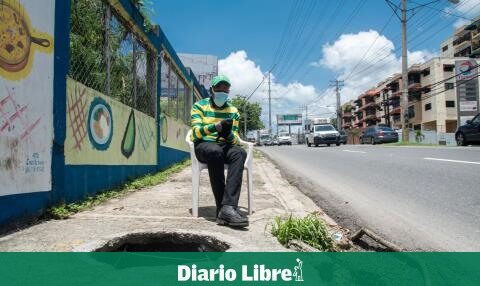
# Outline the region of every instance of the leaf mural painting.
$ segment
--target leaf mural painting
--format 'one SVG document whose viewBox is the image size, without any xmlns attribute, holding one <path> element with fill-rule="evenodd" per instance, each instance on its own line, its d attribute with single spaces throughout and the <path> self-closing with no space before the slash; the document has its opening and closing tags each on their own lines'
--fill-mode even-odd
<svg viewBox="0 0 480 286">
<path fill-rule="evenodd" d="M 134 110 L 132 109 L 130 113 L 126 128 L 123 137 L 121 147 L 121 151 L 123 155 L 127 158 L 129 158 L 132 154 L 134 150 L 135 144 L 136 132 L 136 128 Z"/>
</svg>

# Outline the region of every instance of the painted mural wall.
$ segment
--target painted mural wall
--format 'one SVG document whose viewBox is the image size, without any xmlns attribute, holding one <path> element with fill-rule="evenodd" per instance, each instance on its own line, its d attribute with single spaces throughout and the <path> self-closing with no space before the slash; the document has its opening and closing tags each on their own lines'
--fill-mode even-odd
<svg viewBox="0 0 480 286">
<path fill-rule="evenodd" d="M 80 83 L 68 78 L 67 83 L 67 112 L 66 116 L 67 128 L 65 147 L 65 164 L 70 165 L 155 165 L 157 156 L 155 119 L 124 104 L 87 87 Z"/>
<path fill-rule="evenodd" d="M 166 115 L 162 113 L 160 120 L 161 127 L 160 130 L 160 134 L 161 146 L 163 146 L 187 152 L 189 152 L 189 147 L 185 140 L 185 138 L 189 130 L 189 127 L 183 123 L 183 121 L 174 118 Z"/>
<path fill-rule="evenodd" d="M 55 10 L 55 0 L 1 0 L 0 5 L 0 155 L 0 196 L 36 192 L 51 191 L 51 152 L 53 137 L 53 76 L 54 72 L 53 45 Z"/>
</svg>

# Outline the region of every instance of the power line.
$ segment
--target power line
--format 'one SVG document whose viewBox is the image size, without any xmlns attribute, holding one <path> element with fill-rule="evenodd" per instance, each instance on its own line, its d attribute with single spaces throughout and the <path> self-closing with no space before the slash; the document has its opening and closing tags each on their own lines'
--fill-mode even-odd
<svg viewBox="0 0 480 286">
<path fill-rule="evenodd" d="M 265 81 L 266 77 L 265 75 L 264 75 L 261 81 L 248 97 L 246 97 L 246 101 L 248 101 L 258 89 L 263 83 Z M 268 72 L 268 74 L 270 74 L 272 70 L 273 71 L 276 66 L 275 64 Z"/>
<path fill-rule="evenodd" d="M 290 45 L 291 41 L 288 40 L 288 37 L 292 34 L 297 30 L 297 26 L 299 22 L 299 19 L 303 19 L 305 17 L 301 17 L 302 13 L 304 13 L 303 10 L 304 4 L 305 6 L 305 1 L 302 1 L 300 5 L 293 15 L 293 23 L 290 24 L 285 35 L 284 42 L 280 50 L 278 58 L 274 62 L 274 64 L 280 64 L 285 56 L 288 49 Z"/>
<path fill-rule="evenodd" d="M 278 72 L 278 76 L 279 78 L 288 70 L 290 62 L 294 59 L 301 39 L 304 33 L 306 27 L 315 8 L 318 1 L 314 0 L 310 4 L 307 8 L 307 13 L 300 25 L 300 28 L 292 42 L 293 43 L 291 47 L 290 52 L 286 53 L 287 57 L 285 58 L 285 62 L 283 65 L 282 69 Z"/>
<path fill-rule="evenodd" d="M 288 78 L 285 79 L 285 82 L 289 82 L 298 72 L 302 66 L 303 63 L 307 60 L 308 56 L 312 54 L 315 48 L 318 48 L 318 45 L 324 37 L 326 33 L 327 29 L 321 29 L 320 32 L 308 51 L 308 52 L 304 53 L 304 55 L 302 59 L 297 63 L 296 67 L 292 69 L 293 71 Z M 333 12 L 325 23 L 331 23 L 336 15 L 338 14 L 340 10 L 343 6 L 341 1 L 337 1 L 337 5 Z M 328 4 L 331 4 L 332 1 L 328 1 Z"/>
<path fill-rule="evenodd" d="M 383 57 L 375 62 L 374 63 L 370 62 L 370 65 L 363 69 L 359 72 L 356 74 L 360 74 L 369 70 L 376 66 L 378 64 L 389 64 L 396 60 L 398 55 L 397 56 L 396 52 L 394 48 L 394 59 L 392 59 L 382 63 L 383 60 L 391 56 L 393 54 L 389 53 L 388 53 Z M 451 21 L 444 26 L 438 30 L 437 30 L 432 34 L 436 34 L 441 31 L 451 26 Z M 419 46 L 430 39 L 431 38 L 427 37 L 424 40 L 418 43 L 411 48 L 415 48 Z M 408 41 L 408 43 L 410 43 L 414 40 L 418 39 L 420 37 L 411 37 Z M 436 23 L 431 24 L 426 30 L 430 29 L 430 27 L 433 27 Z M 480 2 L 473 7 L 473 8 L 479 5 L 480 5 Z M 466 3 L 468 0 L 464 2 L 463 1 L 462 5 Z M 427 35 L 424 33 L 420 34 L 423 35 Z"/>
<path fill-rule="evenodd" d="M 298 5 L 299 1 L 297 0 L 292 4 L 292 8 L 290 10 L 289 17 L 282 33 L 281 39 L 279 44 L 276 49 L 274 57 L 272 64 L 273 65 L 275 64 L 279 55 L 281 49 L 283 49 L 284 42 L 285 40 L 285 36 L 286 36 L 292 22 L 293 16 L 294 15 Z"/>
<path fill-rule="evenodd" d="M 396 13 L 392 13 L 392 14 L 385 25 L 383 27 L 375 39 L 365 52 L 361 58 L 354 67 L 349 74 L 345 77 L 345 81 L 349 79 L 350 76 L 356 69 L 366 56 L 370 50 L 374 45 L 377 41 L 380 36 L 381 36 L 383 32 L 390 23 L 393 18 L 395 14 Z"/>
<path fill-rule="evenodd" d="M 422 6 L 420 7 L 426 7 L 433 10 L 443 13 L 447 15 L 462 19 L 472 21 L 473 19 L 459 15 L 451 13 L 447 11 L 440 9 L 439 9 L 429 6 L 432 2 L 424 4 L 421 4 L 417 2 L 413 1 L 410 2 L 417 4 Z M 433 2 L 437 2 L 439 1 L 435 1 Z"/>
</svg>

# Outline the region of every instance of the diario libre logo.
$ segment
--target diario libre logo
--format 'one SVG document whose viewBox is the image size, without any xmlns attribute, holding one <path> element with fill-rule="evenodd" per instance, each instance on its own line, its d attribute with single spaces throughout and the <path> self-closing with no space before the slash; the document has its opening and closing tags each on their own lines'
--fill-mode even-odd
<svg viewBox="0 0 480 286">
<path fill-rule="evenodd" d="M 237 281 L 238 278 L 241 281 L 294 281 L 300 282 L 304 281 L 302 269 L 303 263 L 299 258 L 296 259 L 297 265 L 292 268 L 294 269 L 285 268 L 283 269 L 269 268 L 264 265 L 260 265 L 256 264 L 252 266 L 242 265 L 240 276 L 234 268 L 227 268 L 221 263 L 217 268 L 213 269 L 199 268 L 194 264 L 190 265 L 178 265 L 177 270 L 177 280 L 181 282 L 188 281 L 194 282 L 201 281 Z"/>
</svg>

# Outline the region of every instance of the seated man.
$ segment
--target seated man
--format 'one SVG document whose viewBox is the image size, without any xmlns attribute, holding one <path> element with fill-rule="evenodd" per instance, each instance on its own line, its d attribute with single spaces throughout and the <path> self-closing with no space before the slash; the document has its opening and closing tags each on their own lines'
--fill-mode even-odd
<svg viewBox="0 0 480 286">
<path fill-rule="evenodd" d="M 226 76 L 220 75 L 212 79 L 210 91 L 211 97 L 200 100 L 194 104 L 191 111 L 192 133 L 192 138 L 195 148 L 195 153 L 199 161 L 207 164 L 211 184 L 216 203 L 217 211 L 217 223 L 221 225 L 226 225 L 234 227 L 243 227 L 248 226 L 248 219 L 238 212 L 238 204 L 241 188 L 244 165 L 247 155 L 244 149 L 237 145 L 239 138 L 238 132 L 239 116 L 238 110 L 228 100 L 228 96 L 230 88 L 230 81 Z M 229 165 L 226 182 L 224 172 L 224 163 Z"/>
</svg>

